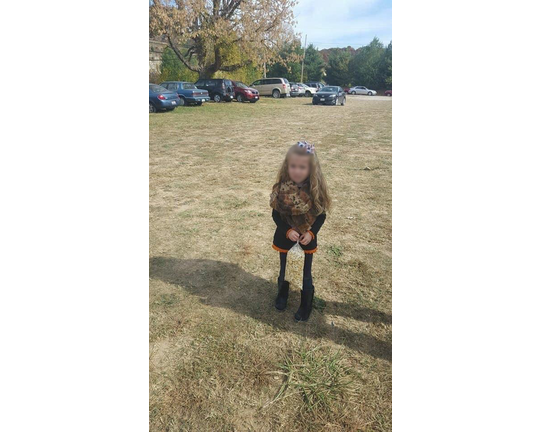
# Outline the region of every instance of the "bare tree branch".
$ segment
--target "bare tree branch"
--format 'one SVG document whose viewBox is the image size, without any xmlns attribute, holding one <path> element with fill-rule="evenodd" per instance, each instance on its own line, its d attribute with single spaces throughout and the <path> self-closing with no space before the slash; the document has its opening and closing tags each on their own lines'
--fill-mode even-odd
<svg viewBox="0 0 540 432">
<path fill-rule="evenodd" d="M 234 13 L 238 8 L 241 4 L 243 0 L 238 0 L 234 1 L 234 0 L 229 3 L 233 6 L 231 7 L 230 6 L 227 8 L 230 8 L 229 11 L 223 16 L 227 19 L 230 19 Z"/>
<path fill-rule="evenodd" d="M 176 47 L 171 38 L 167 33 L 167 38 L 170 46 L 177 56 L 188 69 L 194 72 L 200 72 L 200 65 L 199 67 L 195 67 L 191 65 L 187 59 L 181 54 L 180 50 Z"/>
</svg>

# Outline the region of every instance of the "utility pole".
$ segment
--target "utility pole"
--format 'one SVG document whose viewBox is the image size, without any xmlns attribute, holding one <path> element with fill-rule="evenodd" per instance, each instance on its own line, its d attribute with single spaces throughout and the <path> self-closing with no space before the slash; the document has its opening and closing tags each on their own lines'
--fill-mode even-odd
<svg viewBox="0 0 540 432">
<path fill-rule="evenodd" d="M 304 64 L 306 50 L 307 40 L 307 33 L 305 36 L 305 41 L 303 57 L 302 61 L 301 74 L 301 78 L 300 82 L 304 83 L 303 82 L 303 78 Z"/>
</svg>

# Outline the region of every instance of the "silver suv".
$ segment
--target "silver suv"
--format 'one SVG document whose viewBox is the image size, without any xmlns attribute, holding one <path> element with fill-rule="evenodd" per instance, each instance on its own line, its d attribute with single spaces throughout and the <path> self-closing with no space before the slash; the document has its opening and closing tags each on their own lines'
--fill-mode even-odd
<svg viewBox="0 0 540 432">
<path fill-rule="evenodd" d="M 258 90 L 260 95 L 271 96 L 275 98 L 285 97 L 289 97 L 291 90 L 290 85 L 288 80 L 284 78 L 263 78 L 254 82 L 249 86 Z"/>
</svg>

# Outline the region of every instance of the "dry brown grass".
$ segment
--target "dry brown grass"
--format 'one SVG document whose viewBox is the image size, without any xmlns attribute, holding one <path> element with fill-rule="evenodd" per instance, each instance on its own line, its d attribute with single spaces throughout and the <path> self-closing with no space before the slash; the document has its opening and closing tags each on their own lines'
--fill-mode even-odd
<svg viewBox="0 0 540 432">
<path fill-rule="evenodd" d="M 150 115 L 150 427 L 151 431 L 391 431 L 391 98 L 349 97 L 346 107 L 311 106 L 308 99 L 262 100 L 256 104 L 224 103 L 178 109 L 171 113 Z M 299 304 L 299 262 L 289 264 L 293 288 L 286 313 L 278 313 L 273 307 L 279 263 L 277 253 L 270 248 L 274 227 L 268 200 L 272 184 L 287 147 L 301 137 L 315 143 L 336 206 L 319 234 L 319 249 L 313 261 L 316 307 L 308 324 L 294 322 L 293 314 Z"/>
</svg>

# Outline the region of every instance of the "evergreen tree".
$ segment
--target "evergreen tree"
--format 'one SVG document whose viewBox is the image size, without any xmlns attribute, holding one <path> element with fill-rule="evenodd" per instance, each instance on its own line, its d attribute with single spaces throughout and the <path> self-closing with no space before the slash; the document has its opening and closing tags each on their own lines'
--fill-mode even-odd
<svg viewBox="0 0 540 432">
<path fill-rule="evenodd" d="M 303 55 L 303 51 L 298 42 L 292 44 L 288 44 L 279 52 L 280 61 L 271 65 L 267 71 L 267 77 L 283 77 L 288 79 L 289 81 L 296 82 L 300 80 L 301 72 L 301 56 Z"/>
<path fill-rule="evenodd" d="M 327 73 L 326 78 L 326 82 L 330 85 L 346 86 L 350 84 L 349 65 L 351 57 L 349 52 L 338 49 L 334 49 L 330 53 L 326 70 Z"/>
<path fill-rule="evenodd" d="M 383 45 L 378 38 L 374 38 L 370 44 L 360 49 L 359 53 L 352 58 L 349 64 L 349 71 L 351 79 L 353 85 L 363 85 L 375 89 L 382 89 L 385 85 L 385 80 L 386 76 L 381 75 L 381 65 L 384 59 L 385 51 L 384 45 Z"/>
<path fill-rule="evenodd" d="M 383 61 L 381 65 L 381 70 L 380 72 L 381 76 L 384 80 L 384 84 L 391 89 L 392 87 L 392 42 L 390 42 L 386 49 L 383 57 Z"/>
<path fill-rule="evenodd" d="M 324 61 L 321 55 L 317 49 L 311 44 L 306 48 L 306 53 L 304 65 L 304 82 L 309 81 L 321 81 L 323 77 L 324 73 L 325 65 Z"/>
</svg>

